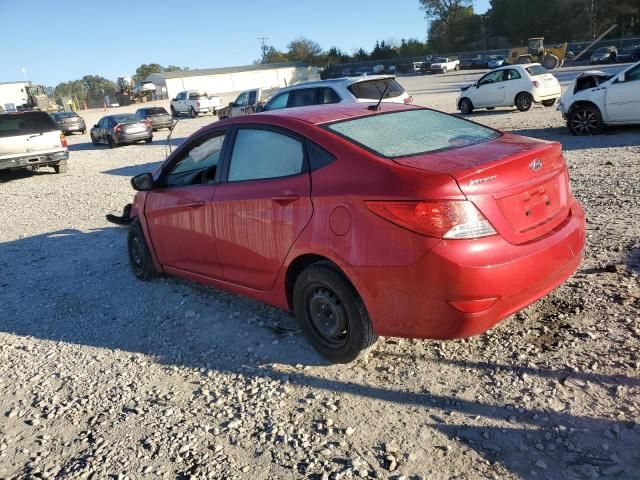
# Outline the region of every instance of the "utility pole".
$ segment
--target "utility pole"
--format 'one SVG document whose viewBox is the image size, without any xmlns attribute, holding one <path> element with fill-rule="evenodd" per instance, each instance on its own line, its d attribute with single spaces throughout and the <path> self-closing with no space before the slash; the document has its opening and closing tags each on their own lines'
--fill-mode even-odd
<svg viewBox="0 0 640 480">
<path fill-rule="evenodd" d="M 261 43 L 262 61 L 264 63 L 266 63 L 267 59 L 267 55 L 268 47 L 266 43 L 268 39 L 268 37 L 266 37 L 262 36 L 257 38 L 260 42 Z"/>
</svg>

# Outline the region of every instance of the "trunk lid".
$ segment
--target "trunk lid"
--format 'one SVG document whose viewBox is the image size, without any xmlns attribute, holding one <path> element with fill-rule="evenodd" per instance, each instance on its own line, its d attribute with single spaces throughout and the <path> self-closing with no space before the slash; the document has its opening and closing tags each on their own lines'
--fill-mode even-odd
<svg viewBox="0 0 640 480">
<path fill-rule="evenodd" d="M 529 242 L 550 232 L 566 219 L 569 214 L 569 181 L 560 143 L 549 142 L 508 134 L 504 134 L 495 140 L 466 147 L 418 156 L 396 159 L 398 163 L 420 169 L 449 174 L 456 180 L 461 190 L 478 208 L 508 242 L 518 244 Z"/>
<path fill-rule="evenodd" d="M 133 122 L 131 123 L 123 123 L 122 126 L 123 133 L 140 133 L 146 131 L 147 127 L 145 123 L 139 122 Z"/>
</svg>

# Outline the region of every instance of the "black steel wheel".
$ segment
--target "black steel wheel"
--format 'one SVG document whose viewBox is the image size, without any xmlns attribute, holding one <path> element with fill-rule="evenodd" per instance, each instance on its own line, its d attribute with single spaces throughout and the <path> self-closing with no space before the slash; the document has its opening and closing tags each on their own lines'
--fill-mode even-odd
<svg viewBox="0 0 640 480">
<path fill-rule="evenodd" d="M 523 112 L 527 111 L 531 108 L 533 101 L 532 97 L 529 93 L 521 92 L 516 96 L 515 101 L 516 106 L 518 110 Z"/>
<path fill-rule="evenodd" d="M 472 113 L 474 108 L 472 103 L 470 99 L 466 98 L 462 98 L 464 99 L 461 99 L 459 105 L 459 109 L 462 114 L 468 114 Z"/>
<path fill-rule="evenodd" d="M 600 134 L 603 129 L 603 125 L 602 116 L 598 108 L 592 105 L 575 106 L 571 111 L 567 119 L 568 126 L 572 134 L 580 136 L 595 135 Z"/>
<path fill-rule="evenodd" d="M 157 275 L 153 262 L 139 219 L 135 218 L 131 223 L 129 227 L 128 238 L 128 254 L 131 268 L 135 276 L 140 279 L 146 281 L 155 278 Z"/>
<path fill-rule="evenodd" d="M 293 294 L 294 310 L 309 341 L 320 354 L 333 362 L 348 363 L 362 355 L 376 342 L 377 338 L 362 301 L 352 286 L 341 273 L 329 264 L 319 263 L 311 266 L 302 272 L 296 281 Z"/>
</svg>

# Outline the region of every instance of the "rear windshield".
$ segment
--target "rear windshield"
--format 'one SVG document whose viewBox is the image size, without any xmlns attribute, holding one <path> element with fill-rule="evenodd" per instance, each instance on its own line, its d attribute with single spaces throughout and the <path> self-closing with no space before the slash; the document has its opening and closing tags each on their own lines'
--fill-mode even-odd
<svg viewBox="0 0 640 480">
<path fill-rule="evenodd" d="M 388 84 L 388 87 L 384 95 L 384 98 L 390 98 L 397 97 L 403 94 L 405 90 L 395 79 L 391 78 L 383 79 L 385 78 L 359 82 L 355 83 L 348 87 L 348 88 L 355 97 L 359 99 L 379 99 Z"/>
<path fill-rule="evenodd" d="M 152 108 L 146 109 L 145 115 L 153 115 L 168 114 L 168 113 L 165 108 L 161 107 L 154 107 L 156 108 Z"/>
<path fill-rule="evenodd" d="M 541 75 L 547 73 L 546 69 L 540 65 L 536 64 L 525 67 L 526 71 L 532 76 L 536 76 Z"/>
<path fill-rule="evenodd" d="M 496 131 L 472 122 L 439 112 L 425 109 L 415 109 L 367 116 L 328 124 L 328 129 L 377 154 L 389 158 L 403 157 L 467 146 L 485 142 L 497 138 L 500 134 Z"/>
<path fill-rule="evenodd" d="M 114 115 L 110 117 L 117 123 L 136 122 L 140 122 L 140 118 L 132 114 L 121 114 L 117 115 Z"/>
<path fill-rule="evenodd" d="M 54 119 L 58 120 L 66 118 L 70 118 L 77 117 L 77 114 L 74 112 L 60 112 L 58 113 L 54 113 L 51 115 L 55 118 Z"/>
<path fill-rule="evenodd" d="M 43 133 L 53 131 L 57 131 L 58 127 L 53 119 L 48 113 L 42 112 L 24 112 L 26 113 L 6 114 L 0 115 L 0 138 L 5 137 Z"/>
<path fill-rule="evenodd" d="M 203 99 L 208 98 L 208 95 L 205 93 L 200 93 L 190 92 L 188 98 L 191 100 Z"/>
</svg>

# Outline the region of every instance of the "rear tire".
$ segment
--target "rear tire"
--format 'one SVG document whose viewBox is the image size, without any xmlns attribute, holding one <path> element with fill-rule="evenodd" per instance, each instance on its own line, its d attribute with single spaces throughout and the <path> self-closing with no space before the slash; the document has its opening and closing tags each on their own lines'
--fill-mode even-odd
<svg viewBox="0 0 640 480">
<path fill-rule="evenodd" d="M 551 107 L 555 105 L 556 101 L 555 99 L 551 100 L 548 100 L 542 101 L 542 105 L 546 107 Z"/>
<path fill-rule="evenodd" d="M 557 56 L 552 54 L 549 54 L 544 57 L 540 63 L 548 70 L 554 70 L 558 68 L 560 64 L 560 60 Z"/>
<path fill-rule="evenodd" d="M 147 281 L 157 277 L 158 273 L 155 269 L 153 262 L 139 219 L 135 218 L 131 223 L 129 227 L 128 238 L 128 254 L 131 268 L 135 276 L 140 280 Z"/>
<path fill-rule="evenodd" d="M 574 107 L 569 114 L 567 122 L 568 127 L 573 135 L 581 136 L 596 135 L 602 133 L 604 125 L 599 109 L 592 105 L 585 105 Z"/>
<path fill-rule="evenodd" d="M 308 340 L 321 355 L 333 362 L 348 363 L 363 355 L 375 344 L 377 337 L 363 303 L 358 294 L 344 276 L 329 265 L 319 262 L 309 267 L 300 274 L 295 283 L 293 295 L 294 311 Z"/>
<path fill-rule="evenodd" d="M 472 103 L 470 99 L 466 98 L 462 98 L 464 99 L 461 99 L 459 105 L 459 109 L 462 114 L 469 114 L 473 112 L 474 108 Z"/>
<path fill-rule="evenodd" d="M 146 144 L 148 144 L 152 143 L 153 139 L 153 136 L 150 137 L 144 140 Z"/>
<path fill-rule="evenodd" d="M 64 173 L 68 173 L 68 165 L 67 160 L 62 160 L 57 164 L 53 166 L 53 168 L 56 174 Z"/>
<path fill-rule="evenodd" d="M 528 93 L 522 92 L 516 96 L 515 100 L 515 104 L 519 111 L 524 112 L 528 111 L 531 107 L 533 102 L 532 96 Z"/>
</svg>

